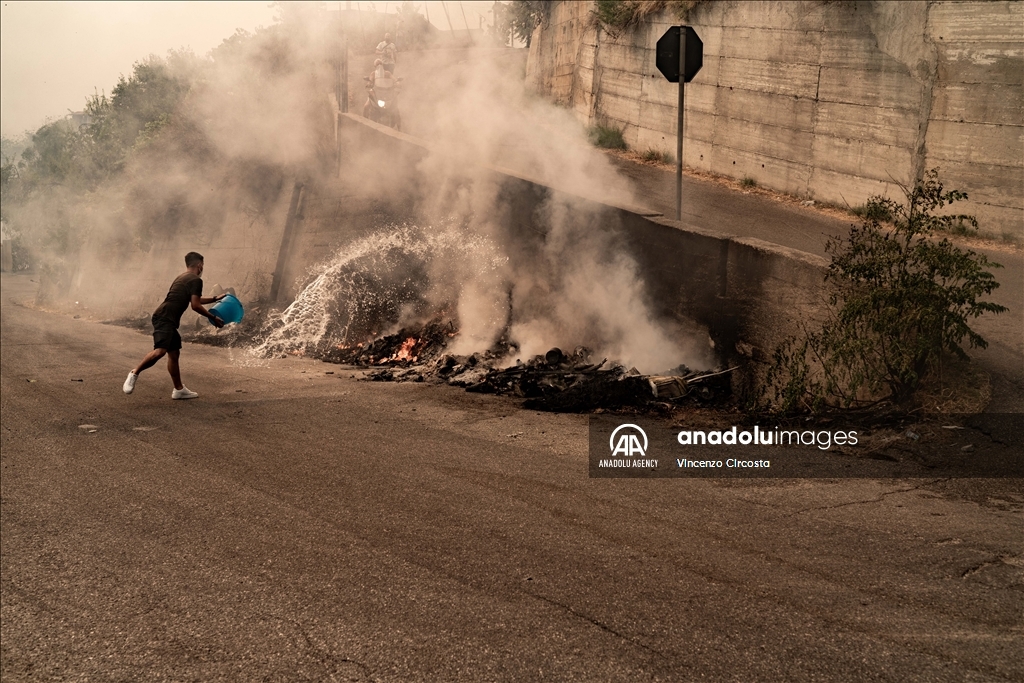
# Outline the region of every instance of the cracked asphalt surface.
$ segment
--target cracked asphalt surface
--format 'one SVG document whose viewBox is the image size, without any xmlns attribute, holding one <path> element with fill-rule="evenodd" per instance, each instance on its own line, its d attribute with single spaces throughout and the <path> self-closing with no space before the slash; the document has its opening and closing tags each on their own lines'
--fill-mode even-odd
<svg viewBox="0 0 1024 683">
<path fill-rule="evenodd" d="M 30 308 L 34 285 L 28 276 L 3 274 L 0 336 L 0 484 L 0 677 L 8 681 L 330 681 L 1024 681 L 1024 501 L 1019 480 L 623 480 L 587 478 L 587 417 L 523 412 L 510 400 L 430 385 L 361 383 L 336 366 L 290 358 L 249 365 L 238 350 L 187 345 L 182 354 L 183 379 L 201 398 L 175 402 L 162 364 L 143 375 L 130 398 L 119 389 L 127 371 L 150 347 L 150 339 L 133 331 Z"/>
</svg>

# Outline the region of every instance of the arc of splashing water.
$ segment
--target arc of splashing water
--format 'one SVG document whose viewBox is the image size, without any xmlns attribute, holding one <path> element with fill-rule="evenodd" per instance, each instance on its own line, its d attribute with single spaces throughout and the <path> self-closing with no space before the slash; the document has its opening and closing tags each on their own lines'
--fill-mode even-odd
<svg viewBox="0 0 1024 683">
<path fill-rule="evenodd" d="M 326 265 L 314 269 L 320 271 L 276 320 L 271 322 L 264 341 L 252 349 L 253 355 L 261 357 L 320 343 L 328 333 L 331 321 L 329 308 L 343 292 L 337 283 L 346 281 L 345 272 L 361 260 L 370 258 L 378 262 L 395 250 L 412 255 L 426 262 L 452 251 L 477 264 L 480 271 L 496 268 L 507 262 L 507 257 L 499 254 L 494 243 L 485 237 L 466 232 L 453 221 L 448 221 L 436 226 L 421 227 L 413 225 L 391 226 L 352 243 L 341 249 Z M 350 319 L 368 294 L 350 291 L 349 311 Z"/>
</svg>

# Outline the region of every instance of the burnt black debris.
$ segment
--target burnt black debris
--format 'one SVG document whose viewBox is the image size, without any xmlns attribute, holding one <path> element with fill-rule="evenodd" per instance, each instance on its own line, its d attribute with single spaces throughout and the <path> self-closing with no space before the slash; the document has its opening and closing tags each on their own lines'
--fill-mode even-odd
<svg viewBox="0 0 1024 683">
<path fill-rule="evenodd" d="M 430 362 L 421 364 L 411 363 L 396 366 L 396 361 L 389 361 L 390 367 L 372 369 L 364 378 L 369 381 L 437 381 L 464 388 L 471 392 L 505 395 L 525 399 L 523 407 L 540 411 L 581 413 L 602 409 L 639 408 L 656 403 L 676 403 L 686 400 L 695 400 L 703 403 L 720 402 L 730 395 L 730 374 L 735 368 L 718 372 L 694 372 L 684 366 L 674 369 L 675 374 L 651 376 L 609 361 L 592 362 L 590 349 L 579 347 L 570 354 L 554 348 L 525 362 L 518 360 L 513 367 L 498 368 L 493 365 L 508 354 L 491 352 L 468 356 L 440 355 Z M 390 351 L 395 348 L 392 340 L 383 350 Z M 403 330 L 397 337 L 409 333 Z"/>
</svg>

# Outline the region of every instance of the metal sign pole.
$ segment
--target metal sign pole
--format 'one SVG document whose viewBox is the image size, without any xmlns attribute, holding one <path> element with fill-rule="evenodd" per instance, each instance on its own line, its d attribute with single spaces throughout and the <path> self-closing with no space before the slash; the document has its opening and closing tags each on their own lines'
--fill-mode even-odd
<svg viewBox="0 0 1024 683">
<path fill-rule="evenodd" d="M 703 66 L 703 42 L 690 26 L 671 26 L 657 42 L 655 62 L 657 68 L 669 82 L 678 82 L 677 142 L 676 165 L 676 220 L 681 222 L 683 153 L 684 149 L 684 122 L 685 104 L 684 99 L 685 83 L 693 78 Z M 688 36 L 693 48 L 693 54 L 688 57 L 687 52 Z"/>
<path fill-rule="evenodd" d="M 686 29 L 680 28 L 679 70 L 679 86 L 677 130 L 676 199 L 676 220 L 681 222 L 682 186 L 683 148 L 684 94 L 685 83 L 686 43 Z"/>
<path fill-rule="evenodd" d="M 347 28 L 343 36 L 342 59 L 342 80 L 340 110 L 346 114 L 349 110 L 349 42 Z"/>
</svg>

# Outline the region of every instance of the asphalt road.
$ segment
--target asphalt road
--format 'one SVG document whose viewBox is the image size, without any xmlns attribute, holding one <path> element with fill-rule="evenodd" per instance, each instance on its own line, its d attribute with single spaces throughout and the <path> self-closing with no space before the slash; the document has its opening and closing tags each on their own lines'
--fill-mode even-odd
<svg viewBox="0 0 1024 683">
<path fill-rule="evenodd" d="M 810 681 L 1024 681 L 1024 501 L 1018 480 L 800 480 L 762 481 L 605 480 L 587 478 L 586 417 L 520 411 L 513 401 L 426 384 L 382 384 L 357 381 L 337 367 L 291 357 L 254 366 L 233 350 L 189 345 L 182 352 L 182 375 L 199 400 L 170 401 L 170 381 L 161 365 L 143 375 L 130 398 L 120 388 L 127 370 L 149 349 L 149 339 L 133 331 L 29 308 L 34 285 L 28 276 L 3 275 L 0 338 L 1 454 L 0 674 L 4 682 L 66 680 L 113 681 Z"/>
</svg>

